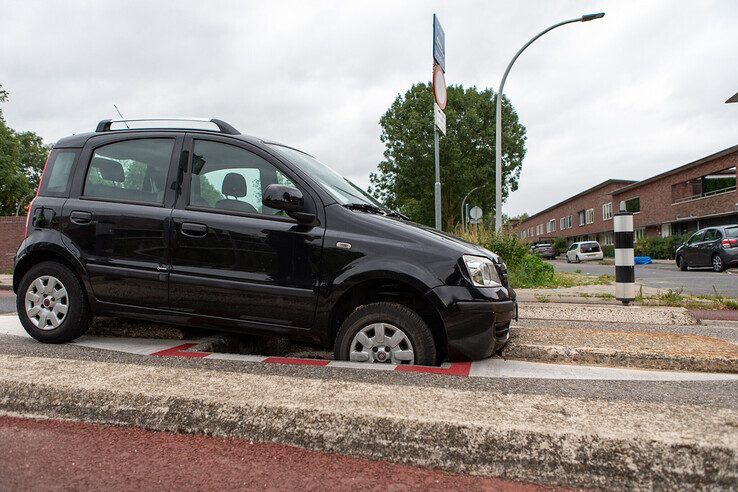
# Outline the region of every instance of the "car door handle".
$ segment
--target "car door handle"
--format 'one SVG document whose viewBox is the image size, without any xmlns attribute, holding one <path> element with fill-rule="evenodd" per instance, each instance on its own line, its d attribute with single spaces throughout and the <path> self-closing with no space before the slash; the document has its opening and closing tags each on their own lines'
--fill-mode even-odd
<svg viewBox="0 0 738 492">
<path fill-rule="evenodd" d="M 203 224 L 195 223 L 184 222 L 181 226 L 181 230 L 182 234 L 191 237 L 204 237 L 207 233 L 207 226 Z"/>
<path fill-rule="evenodd" d="M 80 225 L 85 225 L 91 223 L 92 218 L 92 214 L 88 212 L 80 211 L 73 211 L 70 215 L 70 220 L 74 223 Z"/>
</svg>

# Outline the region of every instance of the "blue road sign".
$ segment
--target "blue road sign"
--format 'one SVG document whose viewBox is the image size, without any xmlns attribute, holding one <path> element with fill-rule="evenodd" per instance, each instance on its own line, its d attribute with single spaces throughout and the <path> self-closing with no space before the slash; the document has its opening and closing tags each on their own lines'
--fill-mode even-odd
<svg viewBox="0 0 738 492">
<path fill-rule="evenodd" d="M 445 34 L 435 13 L 433 17 L 433 57 L 436 63 L 440 65 L 445 74 Z"/>
</svg>

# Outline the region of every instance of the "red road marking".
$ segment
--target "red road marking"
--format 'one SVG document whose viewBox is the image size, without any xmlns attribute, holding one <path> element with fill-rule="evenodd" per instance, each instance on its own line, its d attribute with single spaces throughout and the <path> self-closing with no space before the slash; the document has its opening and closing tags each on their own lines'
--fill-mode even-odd
<svg viewBox="0 0 738 492">
<path fill-rule="evenodd" d="M 468 377 L 471 369 L 471 362 L 459 362 L 455 363 L 451 363 L 450 367 L 446 368 L 427 366 L 398 365 L 395 369 L 396 371 L 407 372 L 416 372 L 438 374 Z"/>
<path fill-rule="evenodd" d="M 187 343 L 172 348 L 160 351 L 151 354 L 149 355 L 156 356 L 169 357 L 173 356 L 184 357 L 190 357 L 199 358 L 206 357 L 211 354 L 204 352 L 199 352 L 195 351 L 187 352 L 186 350 L 196 345 L 195 343 Z"/>
<path fill-rule="evenodd" d="M 284 357 L 268 357 L 262 362 L 269 363 L 285 364 L 302 365 L 322 366 L 326 366 L 331 362 L 327 360 L 309 359 L 296 358 Z"/>
</svg>

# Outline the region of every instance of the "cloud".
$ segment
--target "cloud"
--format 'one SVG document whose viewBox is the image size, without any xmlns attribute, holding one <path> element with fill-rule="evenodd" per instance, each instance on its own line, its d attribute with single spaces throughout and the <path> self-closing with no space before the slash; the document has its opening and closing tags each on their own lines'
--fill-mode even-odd
<svg viewBox="0 0 738 492">
<path fill-rule="evenodd" d="M 98 120 L 114 116 L 113 102 L 128 116 L 193 115 L 224 118 L 245 133 L 271 138 L 305 149 L 363 186 L 382 158 L 379 119 L 395 97 L 415 82 L 430 80 L 432 13 L 438 13 L 447 36 L 447 83 L 496 88 L 508 60 L 532 35 L 553 23 L 591 11 L 607 11 L 605 19 L 559 28 L 533 44 L 514 65 L 505 90 L 528 129 L 528 149 L 518 189 L 504 208 L 508 214 L 532 213 L 609 177 L 641 179 L 735 144 L 738 106 L 722 104 L 738 87 L 738 66 L 734 63 L 738 4 L 731 2 L 604 1 L 512 2 L 491 1 L 233 2 L 33 2 L 5 1 L 0 42 L 0 81 L 12 96 L 2 108 L 8 123 L 18 130 L 34 130 L 50 142 L 68 134 L 92 130 Z"/>
</svg>

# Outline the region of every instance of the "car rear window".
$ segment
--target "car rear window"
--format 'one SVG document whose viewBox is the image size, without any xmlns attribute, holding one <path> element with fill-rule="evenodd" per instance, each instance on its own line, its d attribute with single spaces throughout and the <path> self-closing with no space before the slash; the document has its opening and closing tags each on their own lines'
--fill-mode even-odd
<svg viewBox="0 0 738 492">
<path fill-rule="evenodd" d="M 726 238 L 727 237 L 734 238 L 738 238 L 738 227 L 730 227 L 725 229 Z"/>
<path fill-rule="evenodd" d="M 585 253 L 594 252 L 599 252 L 600 250 L 600 246 L 598 243 L 594 242 L 589 242 L 585 243 L 582 243 L 580 247 L 581 247 L 581 251 Z"/>
<path fill-rule="evenodd" d="M 75 161 L 78 154 L 78 149 L 57 149 L 52 150 L 45 168 L 41 185 L 39 191 L 39 196 L 68 196 L 72 173 Z"/>
</svg>

